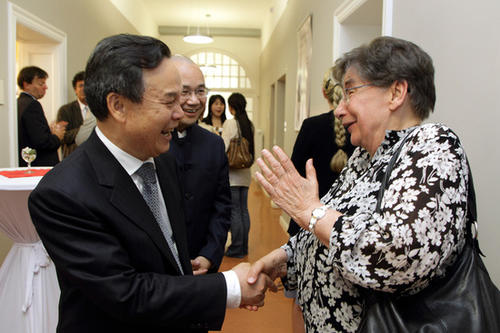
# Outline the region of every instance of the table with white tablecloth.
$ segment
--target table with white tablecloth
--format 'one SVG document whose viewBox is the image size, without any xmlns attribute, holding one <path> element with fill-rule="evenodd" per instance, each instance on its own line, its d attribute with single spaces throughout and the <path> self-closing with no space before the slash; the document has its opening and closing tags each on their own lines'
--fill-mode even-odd
<svg viewBox="0 0 500 333">
<path fill-rule="evenodd" d="M 0 269 L 0 332 L 19 333 L 55 333 L 58 317 L 58 304 L 60 292 L 54 265 L 44 248 L 31 221 L 27 204 L 28 196 L 39 182 L 47 168 L 33 168 L 33 173 L 25 173 L 26 168 L 17 168 L 13 169 L 0 169 L 0 231 L 6 234 L 14 243 Z"/>
</svg>

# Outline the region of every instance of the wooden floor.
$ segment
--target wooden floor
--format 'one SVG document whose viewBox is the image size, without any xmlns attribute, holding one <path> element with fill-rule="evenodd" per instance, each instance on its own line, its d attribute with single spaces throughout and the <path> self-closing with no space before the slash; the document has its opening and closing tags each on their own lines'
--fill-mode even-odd
<svg viewBox="0 0 500 333">
<path fill-rule="evenodd" d="M 287 234 L 279 224 L 279 218 L 281 213 L 280 209 L 272 208 L 270 204 L 270 200 L 254 181 L 249 189 L 248 202 L 251 223 L 249 239 L 249 255 L 243 259 L 239 259 L 224 257 L 220 270 L 224 271 L 229 269 L 241 262 L 253 262 L 286 242 L 288 238 Z M 256 312 L 252 312 L 241 309 L 229 309 L 226 314 L 222 332 L 231 333 L 287 333 L 292 332 L 291 319 L 292 299 L 284 298 L 282 290 L 277 293 L 268 292 L 266 296 L 265 305 Z"/>
</svg>

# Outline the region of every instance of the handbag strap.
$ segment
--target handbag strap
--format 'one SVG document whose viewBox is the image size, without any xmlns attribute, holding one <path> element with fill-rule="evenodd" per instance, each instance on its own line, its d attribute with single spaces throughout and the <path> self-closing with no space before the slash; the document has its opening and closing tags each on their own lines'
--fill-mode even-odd
<svg viewBox="0 0 500 333">
<path fill-rule="evenodd" d="M 388 181 L 393 168 L 398 157 L 404 145 L 408 140 L 410 136 L 410 134 L 417 128 L 414 128 L 409 131 L 403 139 L 395 152 L 392 157 L 387 166 L 381 185 L 378 195 L 377 200 L 376 208 L 375 212 L 380 213 L 380 208 L 383 196 L 385 190 L 388 186 Z"/>
<path fill-rule="evenodd" d="M 477 211 L 474 186 L 471 169 L 467 158 L 467 163 L 469 174 L 467 209 L 467 221 L 466 230 L 468 239 L 473 241 L 475 247 L 476 247 L 480 254 L 484 256 L 484 254 L 480 251 L 477 236 L 478 236 L 477 217 Z M 417 128 L 414 128 L 406 134 L 388 164 L 384 175 L 378 195 L 376 208 L 375 212 L 380 213 L 380 209 L 381 203 L 385 189 L 388 187 L 388 181 L 391 173 L 396 161 L 399 156 L 403 146 L 408 140 L 411 133 Z M 472 228 L 474 225 L 474 232 L 472 232 Z"/>
</svg>

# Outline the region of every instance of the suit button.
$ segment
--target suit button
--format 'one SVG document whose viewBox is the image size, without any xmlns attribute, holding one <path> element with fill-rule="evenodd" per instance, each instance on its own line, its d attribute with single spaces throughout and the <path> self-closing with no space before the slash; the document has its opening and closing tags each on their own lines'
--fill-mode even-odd
<svg viewBox="0 0 500 333">
<path fill-rule="evenodd" d="M 188 200 L 189 200 L 193 197 L 191 193 L 185 193 L 185 199 Z"/>
</svg>

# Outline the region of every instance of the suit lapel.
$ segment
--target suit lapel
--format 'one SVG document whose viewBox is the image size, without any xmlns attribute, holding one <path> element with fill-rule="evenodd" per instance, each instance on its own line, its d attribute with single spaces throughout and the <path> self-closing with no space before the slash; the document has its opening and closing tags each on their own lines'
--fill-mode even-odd
<svg viewBox="0 0 500 333">
<path fill-rule="evenodd" d="M 109 189 L 110 191 L 109 199 L 111 204 L 124 215 L 124 220 L 128 219 L 144 231 L 152 240 L 168 260 L 171 265 L 181 274 L 177 267 L 176 262 L 172 253 L 155 218 L 132 179 L 119 163 L 104 145 L 97 136 L 94 131 L 85 145 L 89 155 L 90 162 L 93 166 L 100 185 Z"/>
<path fill-rule="evenodd" d="M 185 221 L 183 200 L 178 179 L 176 177 L 177 173 L 175 167 L 175 158 L 168 153 L 166 153 L 160 158 L 155 158 L 155 164 L 160 185 L 163 195 L 174 237 L 177 247 L 181 264 L 185 273 L 192 272 L 192 268 L 190 262 L 189 252 L 187 244 Z M 167 159 L 171 159 L 171 163 L 167 163 Z"/>
<path fill-rule="evenodd" d="M 84 120 L 82 115 L 82 111 L 81 110 L 80 105 L 76 99 L 73 103 L 73 107 L 74 111 L 73 110 L 75 128 L 80 126 L 82 125 Z"/>
</svg>

